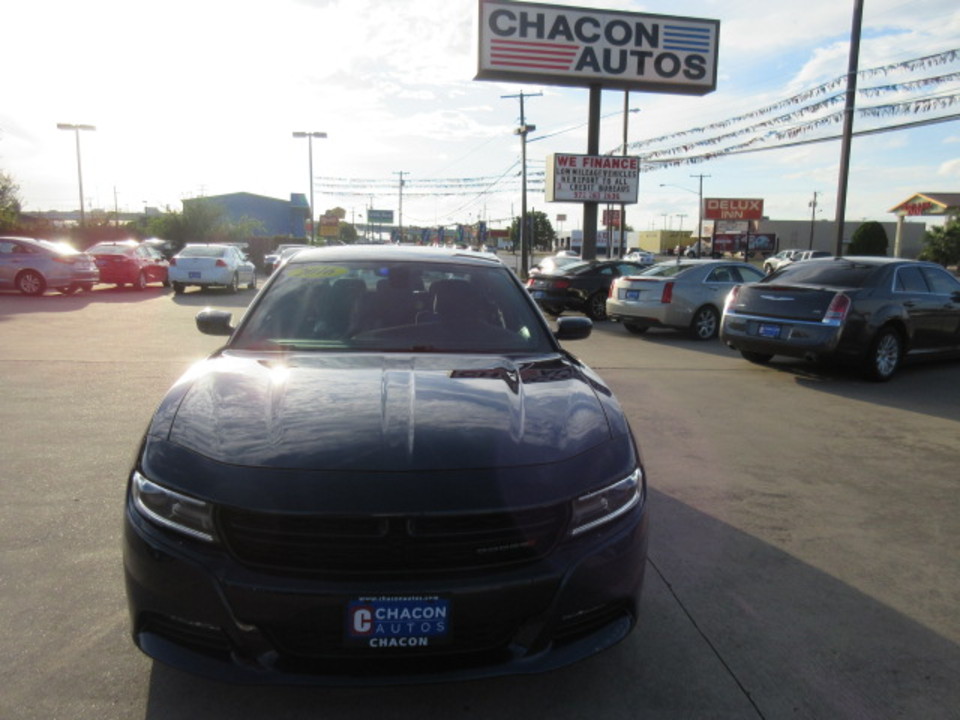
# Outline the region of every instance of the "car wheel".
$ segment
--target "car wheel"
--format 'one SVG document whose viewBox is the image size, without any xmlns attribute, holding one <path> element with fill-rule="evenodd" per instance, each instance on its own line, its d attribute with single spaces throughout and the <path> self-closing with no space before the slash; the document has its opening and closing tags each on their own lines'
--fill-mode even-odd
<svg viewBox="0 0 960 720">
<path fill-rule="evenodd" d="M 250 282 L 247 287 L 247 288 L 251 290 L 255 290 L 257 286 L 257 275 L 255 271 L 252 275 Z"/>
<path fill-rule="evenodd" d="M 132 285 L 133 289 L 138 291 L 142 291 L 146 289 L 147 285 L 147 279 L 144 273 L 140 272 L 135 281 Z"/>
<path fill-rule="evenodd" d="M 32 270 L 26 270 L 17 277 L 16 284 L 17 288 L 22 294 L 35 296 L 44 294 L 46 287 L 46 283 L 42 275 Z"/>
<path fill-rule="evenodd" d="M 718 311 L 709 305 L 700 308 L 694 315 L 690 330 L 694 338 L 700 340 L 709 340 L 715 338 L 718 332 L 720 319 Z"/>
<path fill-rule="evenodd" d="M 641 335 L 646 333 L 650 326 L 635 323 L 625 322 L 623 324 L 627 331 L 635 335 Z"/>
<path fill-rule="evenodd" d="M 741 354 L 743 358 L 752 363 L 764 365 L 769 362 L 774 355 L 771 354 L 744 350 L 740 350 Z"/>
<path fill-rule="evenodd" d="M 83 283 L 82 282 L 81 287 L 84 292 L 92 292 L 94 288 L 94 283 Z"/>
<path fill-rule="evenodd" d="M 591 320 L 596 321 L 603 321 L 607 319 L 606 306 L 607 292 L 597 292 L 588 299 L 587 304 L 586 313 Z"/>
<path fill-rule="evenodd" d="M 185 287 L 183 283 L 177 282 L 173 282 L 172 285 L 175 294 L 179 295 L 185 293 Z"/>
<path fill-rule="evenodd" d="M 234 273 L 230 283 L 227 287 L 227 291 L 232 294 L 237 293 L 239 288 L 239 281 L 238 274 Z"/>
<path fill-rule="evenodd" d="M 165 288 L 169 288 L 171 285 L 171 283 L 168 277 L 165 277 L 162 282 L 162 286 Z"/>
<path fill-rule="evenodd" d="M 900 366 L 903 354 L 904 344 L 901 334 L 894 328 L 888 326 L 880 329 L 870 344 L 863 369 L 867 379 L 878 382 L 888 381 Z"/>
</svg>

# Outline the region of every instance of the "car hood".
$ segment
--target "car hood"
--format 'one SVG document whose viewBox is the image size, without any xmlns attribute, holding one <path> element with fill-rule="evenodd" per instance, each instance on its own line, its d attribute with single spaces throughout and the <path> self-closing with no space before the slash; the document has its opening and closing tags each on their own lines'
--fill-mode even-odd
<svg viewBox="0 0 960 720">
<path fill-rule="evenodd" d="M 487 356 L 311 354 L 276 355 L 228 352 L 198 364 L 175 386 L 156 414 L 148 434 L 220 462 L 250 467 L 314 470 L 362 470 L 377 471 L 498 468 L 557 462 L 572 458 L 610 439 L 612 432 L 599 395 L 610 395 L 592 374 L 562 353 L 521 362 Z"/>
</svg>

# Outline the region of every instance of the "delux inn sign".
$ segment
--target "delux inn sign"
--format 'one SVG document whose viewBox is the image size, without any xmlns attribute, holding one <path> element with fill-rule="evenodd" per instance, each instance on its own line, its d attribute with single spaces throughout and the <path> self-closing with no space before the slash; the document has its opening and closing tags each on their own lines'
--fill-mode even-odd
<svg viewBox="0 0 960 720">
<path fill-rule="evenodd" d="M 704 95 L 716 89 L 719 21 L 704 19 L 633 13 L 501 0 L 480 0 L 479 64 L 476 80 L 526 81 L 569 86 L 591 86 L 679 94 Z"/>
</svg>

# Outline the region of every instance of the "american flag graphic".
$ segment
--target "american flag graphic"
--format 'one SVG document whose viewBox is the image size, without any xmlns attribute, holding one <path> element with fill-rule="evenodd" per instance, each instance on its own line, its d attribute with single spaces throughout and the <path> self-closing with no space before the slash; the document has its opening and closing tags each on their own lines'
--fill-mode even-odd
<svg viewBox="0 0 960 720">
<path fill-rule="evenodd" d="M 579 45 L 541 41 L 527 41 L 492 39 L 490 50 L 490 64 L 494 67 L 530 68 L 565 71 L 570 70 L 580 50 Z"/>
</svg>

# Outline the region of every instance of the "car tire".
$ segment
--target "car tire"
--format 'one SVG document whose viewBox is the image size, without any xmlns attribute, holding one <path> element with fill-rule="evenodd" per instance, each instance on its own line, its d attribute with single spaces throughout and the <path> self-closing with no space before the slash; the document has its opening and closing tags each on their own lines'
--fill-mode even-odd
<svg viewBox="0 0 960 720">
<path fill-rule="evenodd" d="M 895 374 L 901 363 L 904 351 L 904 342 L 901 333 L 893 327 L 885 326 L 878 331 L 870 343 L 863 367 L 864 374 L 867 379 L 877 382 L 884 382 L 888 380 Z"/>
<path fill-rule="evenodd" d="M 586 313 L 590 319 L 596 322 L 607 320 L 606 306 L 607 292 L 598 292 L 587 299 Z"/>
<path fill-rule="evenodd" d="M 232 277 L 231 281 L 227 288 L 228 293 L 233 294 L 237 293 L 239 289 L 239 278 L 236 272 Z"/>
<path fill-rule="evenodd" d="M 695 339 L 704 341 L 714 339 L 718 334 L 720 322 L 720 317 L 719 313 L 713 306 L 705 305 L 697 310 L 694 314 L 690 329 L 691 335 Z"/>
<path fill-rule="evenodd" d="M 167 288 L 171 287 L 171 283 L 168 277 L 165 277 L 162 282 L 162 287 Z"/>
<path fill-rule="evenodd" d="M 92 292 L 94 288 L 94 283 L 83 283 L 82 282 L 81 287 L 84 292 Z"/>
<path fill-rule="evenodd" d="M 257 287 L 257 274 L 255 271 L 252 275 L 250 283 L 247 285 L 247 289 L 251 290 L 255 290 Z"/>
<path fill-rule="evenodd" d="M 41 295 L 46 291 L 46 282 L 42 275 L 32 270 L 26 270 L 16 277 L 16 288 L 24 295 L 36 296 Z"/>
<path fill-rule="evenodd" d="M 132 288 L 137 291 L 142 291 L 146 289 L 147 285 L 147 279 L 144 273 L 140 272 L 137 277 L 135 281 L 132 285 Z"/>
<path fill-rule="evenodd" d="M 740 352 L 744 359 L 752 363 L 763 365 L 768 363 L 772 359 L 773 355 L 772 354 L 743 350 L 742 350 Z"/>
<path fill-rule="evenodd" d="M 648 325 L 639 324 L 630 322 L 624 322 L 623 324 L 627 331 L 635 335 L 643 335 L 648 331 L 649 327 Z"/>
<path fill-rule="evenodd" d="M 179 295 L 185 293 L 185 284 L 178 282 L 173 282 L 172 285 L 175 294 Z"/>
</svg>

